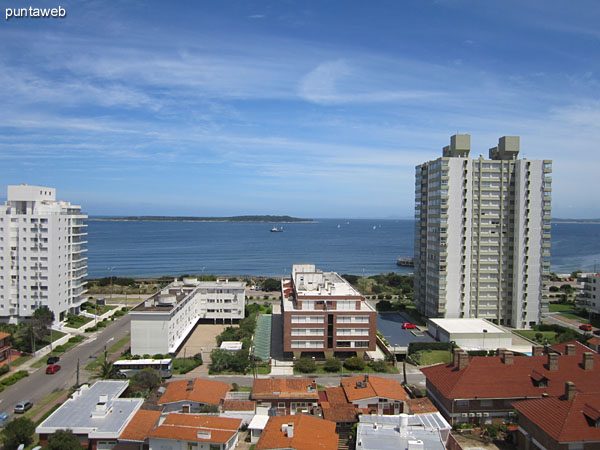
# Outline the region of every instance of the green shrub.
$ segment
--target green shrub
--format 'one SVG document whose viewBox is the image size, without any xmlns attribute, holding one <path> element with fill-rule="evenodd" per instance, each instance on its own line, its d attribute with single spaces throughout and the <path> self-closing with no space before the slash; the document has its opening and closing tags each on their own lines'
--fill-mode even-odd
<svg viewBox="0 0 600 450">
<path fill-rule="evenodd" d="M 4 386 L 9 386 L 14 384 L 23 378 L 27 377 L 29 375 L 27 371 L 26 370 L 23 370 L 16 372 L 0 381 L 0 383 Z"/>
<path fill-rule="evenodd" d="M 387 368 L 387 363 L 383 360 L 378 360 L 380 361 L 375 361 L 369 364 L 372 369 L 377 372 L 386 372 Z"/>
<path fill-rule="evenodd" d="M 0 367 L 0 376 L 5 374 L 9 372 L 9 368 L 8 365 L 4 365 Z"/>
<path fill-rule="evenodd" d="M 356 356 L 349 358 L 344 361 L 344 367 L 350 370 L 362 370 L 366 367 L 365 361 L 361 358 L 357 356 Z"/>
<path fill-rule="evenodd" d="M 341 369 L 342 365 L 340 361 L 338 359 L 334 358 L 328 358 L 323 367 L 325 371 L 332 372 L 337 372 Z"/>
<path fill-rule="evenodd" d="M 308 358 L 301 358 L 295 363 L 295 368 L 299 371 L 303 373 L 312 373 L 316 372 L 317 369 L 316 364 L 312 359 Z"/>
<path fill-rule="evenodd" d="M 53 350 L 56 353 L 64 353 L 66 351 L 66 347 L 65 349 L 64 345 L 58 345 L 54 347 Z"/>
<path fill-rule="evenodd" d="M 152 356 L 152 359 L 164 359 L 164 355 L 162 354 L 156 354 Z"/>
<path fill-rule="evenodd" d="M 423 350 L 445 350 L 452 351 L 452 344 L 444 342 L 412 342 L 409 344 L 408 351 L 409 355 L 417 352 Z"/>
</svg>

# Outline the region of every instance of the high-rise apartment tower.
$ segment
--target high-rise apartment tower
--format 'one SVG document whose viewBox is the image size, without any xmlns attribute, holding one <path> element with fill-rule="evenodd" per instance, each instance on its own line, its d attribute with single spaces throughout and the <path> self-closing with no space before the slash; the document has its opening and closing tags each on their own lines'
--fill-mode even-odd
<svg viewBox="0 0 600 450">
<path fill-rule="evenodd" d="M 21 319 L 31 316 L 38 307 L 46 306 L 53 312 L 57 321 L 63 320 L 68 312 L 79 313 L 79 307 L 85 300 L 85 283 L 84 278 L 87 274 L 87 258 L 84 253 L 87 234 L 85 220 L 87 216 L 81 211 L 81 207 L 72 205 L 68 202 L 56 201 L 56 191 L 52 188 L 24 185 L 8 186 L 6 204 L 0 207 L 0 321 L 16 323 Z"/>
<path fill-rule="evenodd" d="M 499 139 L 498 146 L 489 150 L 489 159 L 469 157 L 470 147 L 470 135 L 456 135 L 451 137 L 451 145 L 444 147 L 442 157 L 416 167 L 414 285 L 419 311 L 427 317 L 444 318 L 486 318 L 499 324 L 520 328 L 527 328 L 538 322 L 545 304 L 542 279 L 550 270 L 551 196 L 551 161 L 518 159 L 520 140 L 518 136 L 506 136 Z"/>
</svg>

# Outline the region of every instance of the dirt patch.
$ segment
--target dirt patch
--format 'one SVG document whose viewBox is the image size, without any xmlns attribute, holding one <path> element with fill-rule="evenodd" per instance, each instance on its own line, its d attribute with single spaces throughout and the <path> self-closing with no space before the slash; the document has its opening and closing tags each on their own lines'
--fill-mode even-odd
<svg viewBox="0 0 600 450">
<path fill-rule="evenodd" d="M 193 331 L 184 344 L 178 353 L 176 357 L 181 358 L 185 356 L 189 357 L 202 352 L 203 354 L 207 352 L 210 353 L 211 349 L 217 346 L 216 341 L 216 336 L 220 334 L 224 329 L 233 325 L 229 324 L 199 324 Z"/>
</svg>

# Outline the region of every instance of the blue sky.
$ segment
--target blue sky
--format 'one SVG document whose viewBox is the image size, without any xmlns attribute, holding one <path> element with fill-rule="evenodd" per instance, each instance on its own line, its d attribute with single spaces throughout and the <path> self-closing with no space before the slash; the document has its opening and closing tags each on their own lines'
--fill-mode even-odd
<svg viewBox="0 0 600 450">
<path fill-rule="evenodd" d="M 0 24 L 0 196 L 5 196 L 5 185 L 24 183 L 56 187 L 60 198 L 82 204 L 89 214 L 231 215 L 243 214 L 286 214 L 304 217 L 412 217 L 414 205 L 414 166 L 439 156 L 452 133 L 472 134 L 472 155 L 485 154 L 504 135 L 521 135 L 521 157 L 554 160 L 553 215 L 557 217 L 600 218 L 600 203 L 588 201 L 599 191 L 600 159 L 597 155 L 600 138 L 600 4 L 596 1 L 474 1 L 450 0 L 378 1 L 100 1 L 60 1 L 67 11 L 66 19 L 11 19 Z M 30 6 L 19 0 L 4 0 L 1 8 Z M 56 2 L 41 1 L 32 6 L 58 6 Z"/>
</svg>

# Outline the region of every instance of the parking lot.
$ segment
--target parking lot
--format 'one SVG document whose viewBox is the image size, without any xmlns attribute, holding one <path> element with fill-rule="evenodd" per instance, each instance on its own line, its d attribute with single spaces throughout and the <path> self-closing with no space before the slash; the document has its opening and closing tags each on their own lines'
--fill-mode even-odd
<svg viewBox="0 0 600 450">
<path fill-rule="evenodd" d="M 401 313 L 377 313 L 377 329 L 385 338 L 391 346 L 408 346 L 410 342 L 431 342 L 434 340 L 428 334 L 420 332 L 418 329 L 402 329 L 402 323 L 411 321 Z"/>
</svg>

